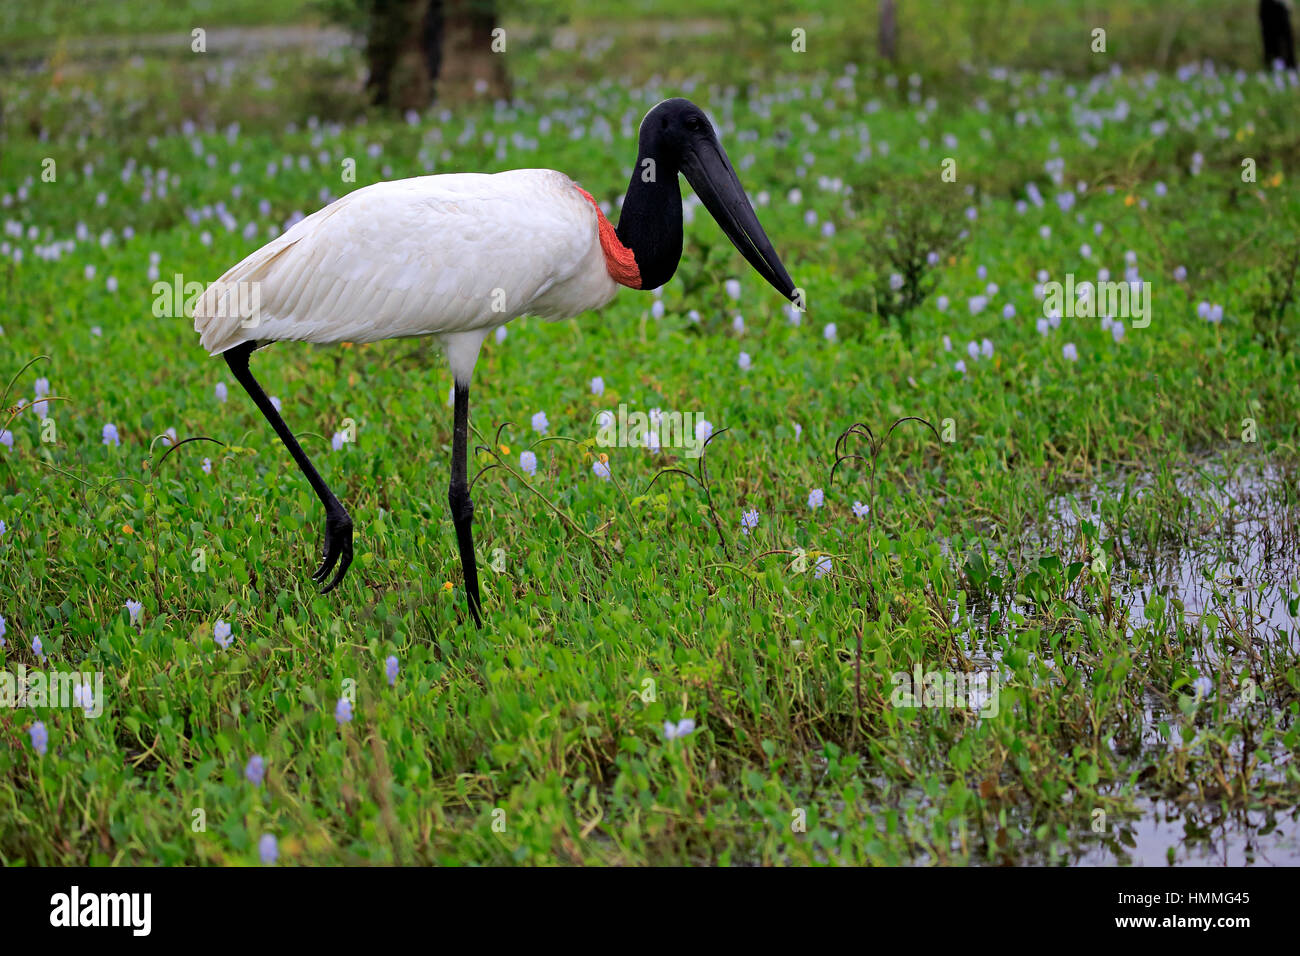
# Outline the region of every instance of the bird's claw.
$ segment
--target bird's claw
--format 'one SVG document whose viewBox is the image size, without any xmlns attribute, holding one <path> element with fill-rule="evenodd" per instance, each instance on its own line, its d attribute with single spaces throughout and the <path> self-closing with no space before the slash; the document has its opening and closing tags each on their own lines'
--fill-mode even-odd
<svg viewBox="0 0 1300 956">
<path fill-rule="evenodd" d="M 321 565 L 312 575 L 312 579 L 318 583 L 323 582 L 337 563 L 337 568 L 332 579 L 320 590 L 322 594 L 328 593 L 336 588 L 342 580 L 353 559 L 352 522 L 348 514 L 344 512 L 338 515 L 327 516 L 323 548 L 323 559 Z"/>
</svg>

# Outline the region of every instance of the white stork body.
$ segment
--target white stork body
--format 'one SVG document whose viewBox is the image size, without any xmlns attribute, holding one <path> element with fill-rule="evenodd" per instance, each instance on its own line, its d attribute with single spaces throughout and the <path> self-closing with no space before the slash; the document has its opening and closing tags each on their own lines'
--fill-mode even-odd
<svg viewBox="0 0 1300 956">
<path fill-rule="evenodd" d="M 491 174 L 444 174 L 380 183 L 358 189 L 304 219 L 221 275 L 196 305 L 194 315 L 202 346 L 215 356 L 248 341 L 371 342 L 391 338 L 434 335 L 441 341 L 457 381 L 468 381 L 482 342 L 490 331 L 525 313 L 556 320 L 607 304 L 619 287 L 607 270 L 596 209 L 568 176 L 554 170 L 530 169 Z M 255 284 L 259 309 L 255 318 L 243 318 L 235 306 L 240 284 Z"/>
<path fill-rule="evenodd" d="M 616 228 L 601 214 L 592 198 L 561 172 L 537 169 L 488 174 L 438 175 L 377 184 L 357 190 L 313 214 L 233 267 L 204 292 L 194 311 L 195 327 L 207 352 L 221 356 L 287 448 L 326 510 L 322 563 L 312 576 L 328 592 L 339 585 L 353 560 L 352 521 L 248 366 L 250 353 L 273 341 L 368 342 L 397 337 L 436 336 L 446 350 L 455 381 L 451 479 L 448 492 L 471 617 L 482 623 L 468 479 L 469 384 L 481 345 L 488 332 L 523 314 L 553 319 L 572 316 L 607 304 L 621 286 L 655 290 L 671 279 L 679 263 L 683 244 L 680 172 L 743 256 L 783 296 L 801 303 L 798 292 L 763 230 L 707 116 L 689 100 L 671 99 L 657 105 L 643 118 L 638 137 L 638 156 Z"/>
</svg>

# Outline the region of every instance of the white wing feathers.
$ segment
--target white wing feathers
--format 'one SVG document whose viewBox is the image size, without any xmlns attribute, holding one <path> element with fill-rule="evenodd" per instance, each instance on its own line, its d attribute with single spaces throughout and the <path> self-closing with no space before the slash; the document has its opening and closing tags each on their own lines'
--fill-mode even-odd
<svg viewBox="0 0 1300 956">
<path fill-rule="evenodd" d="M 308 217 L 230 269 L 206 290 L 194 309 L 195 328 L 205 349 L 215 355 L 246 341 L 366 342 L 389 338 L 490 329 L 527 312 L 554 318 L 603 305 L 618 287 L 606 275 L 594 210 L 567 176 L 551 170 L 520 170 L 501 174 L 448 174 L 375 184 L 353 192 Z M 248 316 L 250 302 L 258 307 Z"/>
</svg>

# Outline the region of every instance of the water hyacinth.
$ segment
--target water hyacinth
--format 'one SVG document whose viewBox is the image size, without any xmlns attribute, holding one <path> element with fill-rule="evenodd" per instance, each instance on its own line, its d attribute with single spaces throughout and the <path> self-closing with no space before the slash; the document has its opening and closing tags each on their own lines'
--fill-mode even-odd
<svg viewBox="0 0 1300 956">
<path fill-rule="evenodd" d="M 123 607 L 128 610 L 129 616 L 129 624 L 133 626 L 138 625 L 142 616 L 143 608 L 142 602 L 128 599 Z"/>
<path fill-rule="evenodd" d="M 3 615 L 0 615 L 0 648 L 5 647 L 6 646 L 5 635 L 7 632 L 7 623 Z"/>
<path fill-rule="evenodd" d="M 398 659 L 395 655 L 389 655 L 385 660 L 385 673 L 389 686 L 394 686 L 398 676 L 400 667 Z"/>
<path fill-rule="evenodd" d="M 521 470 L 530 476 L 535 475 L 537 467 L 537 459 L 535 453 L 526 450 L 520 453 L 519 462 Z"/>
<path fill-rule="evenodd" d="M 258 846 L 259 858 L 264 865 L 272 865 L 276 863 L 278 859 L 278 843 L 274 835 L 268 834 L 263 834 L 259 840 Z"/>
<path fill-rule="evenodd" d="M 244 778 L 255 786 L 260 786 L 263 781 L 265 773 L 265 762 L 263 757 L 259 755 L 253 755 L 248 761 L 244 770 Z"/>
<path fill-rule="evenodd" d="M 823 556 L 817 563 L 814 570 L 814 575 L 815 579 L 820 579 L 830 572 L 832 567 L 832 559 L 828 556 Z"/>
<path fill-rule="evenodd" d="M 689 718 L 684 718 L 674 724 L 672 721 L 665 721 L 663 729 L 665 740 L 671 740 L 678 739 L 686 737 L 694 731 L 696 727 L 694 719 Z"/>
<path fill-rule="evenodd" d="M 1065 361 L 1074 362 L 1078 360 L 1078 352 L 1075 344 L 1071 342 L 1064 345 L 1062 351 Z"/>
<path fill-rule="evenodd" d="M 230 645 L 232 641 L 232 632 L 231 625 L 223 620 L 218 619 L 214 624 L 213 633 L 214 642 L 222 649 L 227 649 Z"/>
<path fill-rule="evenodd" d="M 44 723 L 40 721 L 36 721 L 29 728 L 29 734 L 32 747 L 37 754 L 42 757 L 46 755 L 48 750 L 48 733 Z"/>
<path fill-rule="evenodd" d="M 870 510 L 869 506 L 859 501 L 854 501 L 852 508 L 853 514 L 860 519 L 868 516 Z"/>
<path fill-rule="evenodd" d="M 598 396 L 603 395 L 605 390 L 605 383 L 602 377 L 596 376 L 591 379 L 590 384 L 590 388 L 591 394 Z"/>
<path fill-rule="evenodd" d="M 815 488 L 811 490 L 808 499 L 808 508 L 815 509 L 822 507 L 824 502 L 824 494 L 822 488 Z"/>
<path fill-rule="evenodd" d="M 824 326 L 823 333 L 823 337 L 828 341 L 832 342 L 836 341 L 837 333 L 837 328 L 835 323 L 828 323 Z"/>
<path fill-rule="evenodd" d="M 532 416 L 531 423 L 533 428 L 538 434 L 545 435 L 549 428 L 549 421 L 547 415 L 544 411 L 539 411 Z"/>
<path fill-rule="evenodd" d="M 334 713 L 334 717 L 337 723 L 341 725 L 353 721 L 353 703 L 348 697 L 342 697 L 337 702 Z"/>
<path fill-rule="evenodd" d="M 217 382 L 215 388 L 215 396 L 218 402 L 225 403 L 228 398 L 228 390 L 226 384 L 223 382 Z"/>
<path fill-rule="evenodd" d="M 33 636 L 31 644 L 31 650 L 43 663 L 47 658 L 43 648 L 43 643 L 39 636 Z"/>
<path fill-rule="evenodd" d="M 115 447 L 120 445 L 120 440 L 117 428 L 114 423 L 106 423 L 102 429 L 102 443 L 105 445 L 111 445 Z"/>
<path fill-rule="evenodd" d="M 748 371 L 752 364 L 750 355 L 746 352 L 742 351 L 739 354 L 737 362 L 739 368 L 743 371 Z"/>
<path fill-rule="evenodd" d="M 201 464 L 201 469 L 207 474 L 211 474 L 212 470 L 212 460 L 207 457 L 203 457 Z"/>
<path fill-rule="evenodd" d="M 756 528 L 759 520 L 759 514 L 757 509 L 752 509 L 742 513 L 741 524 L 742 534 L 749 535 L 752 530 Z"/>
<path fill-rule="evenodd" d="M 725 280 L 724 286 L 727 296 L 734 301 L 739 301 L 741 294 L 741 284 L 739 280 L 733 278 Z"/>
<path fill-rule="evenodd" d="M 599 478 L 608 482 L 611 477 L 611 472 L 609 464 L 599 460 L 593 463 L 592 472 Z"/>
</svg>

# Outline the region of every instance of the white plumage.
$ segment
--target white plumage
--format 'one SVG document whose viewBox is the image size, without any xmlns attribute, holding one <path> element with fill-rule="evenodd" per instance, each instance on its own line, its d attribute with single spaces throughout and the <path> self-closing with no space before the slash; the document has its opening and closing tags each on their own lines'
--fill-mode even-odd
<svg viewBox="0 0 1300 956">
<path fill-rule="evenodd" d="M 547 318 L 568 317 L 608 303 L 619 287 L 608 273 L 600 242 L 596 210 L 569 177 L 555 170 L 532 169 L 489 174 L 446 174 L 379 183 L 355 191 L 307 217 L 224 273 L 201 297 L 193 314 L 203 347 L 213 356 L 248 341 L 370 342 L 388 338 L 433 335 L 442 343 L 457 381 L 468 381 L 485 335 L 517 316 L 531 314 Z M 255 319 L 243 319 L 234 299 L 240 284 L 255 285 L 259 308 Z"/>
</svg>

